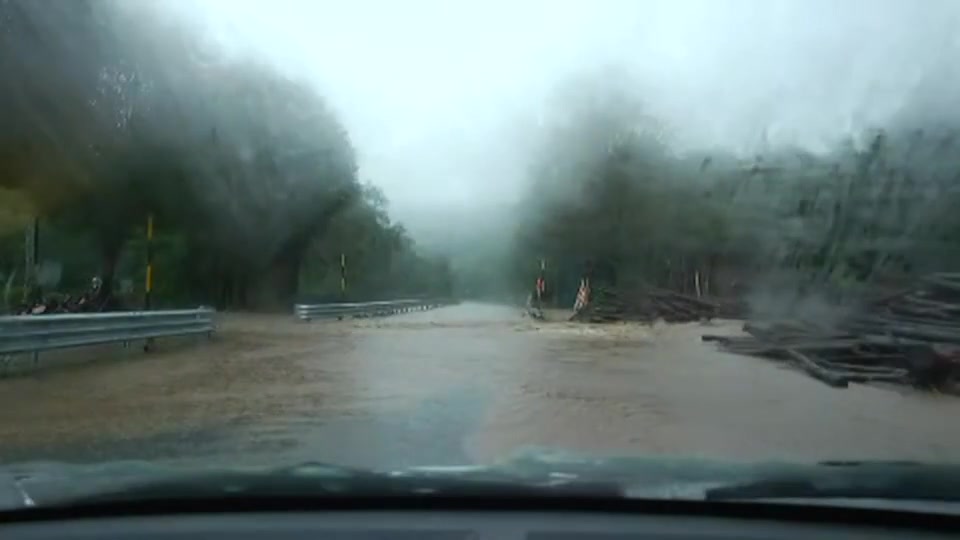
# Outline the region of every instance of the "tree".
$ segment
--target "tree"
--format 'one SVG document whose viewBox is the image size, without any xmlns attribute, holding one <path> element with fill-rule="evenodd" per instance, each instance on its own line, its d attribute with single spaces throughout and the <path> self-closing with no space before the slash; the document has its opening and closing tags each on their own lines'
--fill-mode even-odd
<svg viewBox="0 0 960 540">
<path fill-rule="evenodd" d="M 402 229 L 387 221 L 375 193 L 357 182 L 355 156 L 345 129 L 315 90 L 256 62 L 229 57 L 200 39 L 197 31 L 151 7 L 101 0 L 56 4 L 48 11 L 26 1 L 1 0 L 4 47 L 0 54 L 6 76 L 0 86 L 0 112 L 12 120 L 0 127 L 0 161 L 6 168 L 0 187 L 25 196 L 31 208 L 43 215 L 49 226 L 91 236 L 101 256 L 105 286 L 111 285 L 125 253 L 145 249 L 140 238 L 147 215 L 154 215 L 164 234 L 158 241 L 169 248 L 167 255 L 181 259 L 176 275 L 191 298 L 216 304 L 288 309 L 299 289 L 301 266 L 311 246 L 349 209 L 352 221 L 364 223 L 365 236 L 353 236 L 344 243 L 369 241 L 370 268 L 389 267 L 392 256 L 414 250 Z M 386 274 L 374 280 L 383 290 L 399 284 Z"/>
</svg>

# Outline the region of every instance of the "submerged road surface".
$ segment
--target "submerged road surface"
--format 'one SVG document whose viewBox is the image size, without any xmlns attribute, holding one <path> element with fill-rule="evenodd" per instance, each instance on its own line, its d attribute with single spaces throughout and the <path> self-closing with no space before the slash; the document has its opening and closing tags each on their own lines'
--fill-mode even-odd
<svg viewBox="0 0 960 540">
<path fill-rule="evenodd" d="M 700 333 L 736 332 L 736 323 L 640 326 L 631 324 L 600 326 L 562 322 L 546 323 L 523 318 L 518 309 L 484 304 L 467 304 L 380 319 L 302 323 L 289 316 L 224 315 L 216 339 L 198 345 L 132 354 L 0 380 L 0 461 L 7 463 L 38 460 L 93 461 L 140 459 L 228 464 L 281 464 L 311 460 L 380 468 L 422 464 L 456 464 L 494 461 L 531 446 L 597 454 L 671 454 L 741 460 L 900 459 L 953 460 L 960 452 L 960 433 L 952 427 L 960 412 L 960 400 L 943 396 L 859 386 L 838 390 L 763 360 L 722 353 L 699 341 Z"/>
</svg>

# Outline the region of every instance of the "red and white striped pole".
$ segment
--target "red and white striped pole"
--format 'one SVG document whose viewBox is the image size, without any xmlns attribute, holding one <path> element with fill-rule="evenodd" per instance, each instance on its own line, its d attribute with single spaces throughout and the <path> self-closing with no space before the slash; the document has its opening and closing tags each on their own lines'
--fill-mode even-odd
<svg viewBox="0 0 960 540">
<path fill-rule="evenodd" d="M 538 304 L 538 307 L 542 307 L 542 297 L 545 290 L 545 259 L 541 258 L 540 261 L 540 268 L 536 284 L 536 288 Z"/>
</svg>

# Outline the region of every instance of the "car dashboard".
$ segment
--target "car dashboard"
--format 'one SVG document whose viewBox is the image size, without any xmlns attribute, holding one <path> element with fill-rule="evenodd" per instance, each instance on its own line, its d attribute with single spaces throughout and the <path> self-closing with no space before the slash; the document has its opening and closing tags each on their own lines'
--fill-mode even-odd
<svg viewBox="0 0 960 540">
<path fill-rule="evenodd" d="M 81 540 L 124 540 L 128 539 L 175 540 L 190 538 L 215 538 L 287 540 L 322 539 L 353 540 L 408 539 L 455 540 L 507 539 L 516 540 L 614 540 L 695 539 L 699 540 L 764 539 L 790 540 L 825 539 L 943 538 L 956 537 L 945 530 L 918 530 L 879 524 L 807 523 L 769 519 L 686 515 L 626 515 L 619 513 L 587 512 L 445 511 L 374 511 L 198 513 L 138 516 L 104 516 L 57 520 L 26 520 L 0 524 L 0 537 L 9 540 L 44 540 L 48 539 Z"/>
</svg>

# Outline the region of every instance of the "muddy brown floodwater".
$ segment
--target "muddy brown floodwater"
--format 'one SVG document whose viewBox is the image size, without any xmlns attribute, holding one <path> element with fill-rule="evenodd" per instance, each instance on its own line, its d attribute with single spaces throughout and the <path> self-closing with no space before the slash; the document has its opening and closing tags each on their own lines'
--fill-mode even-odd
<svg viewBox="0 0 960 540">
<path fill-rule="evenodd" d="M 763 360 L 719 352 L 699 340 L 700 333 L 737 333 L 737 322 L 646 326 L 631 324 L 600 326 L 526 320 L 516 308 L 479 304 L 461 305 L 381 319 L 300 323 L 289 316 L 221 315 L 220 330 L 214 340 L 142 354 L 99 352 L 97 361 L 53 368 L 0 381 L 0 462 L 59 460 L 81 462 L 132 459 L 219 464 L 279 464 L 312 460 L 381 468 L 420 464 L 487 463 L 533 446 L 604 455 L 670 454 L 737 460 L 906 459 L 949 461 L 960 455 L 960 433 L 952 428 L 960 413 L 960 400 L 945 396 L 861 386 L 838 390 Z"/>
</svg>

